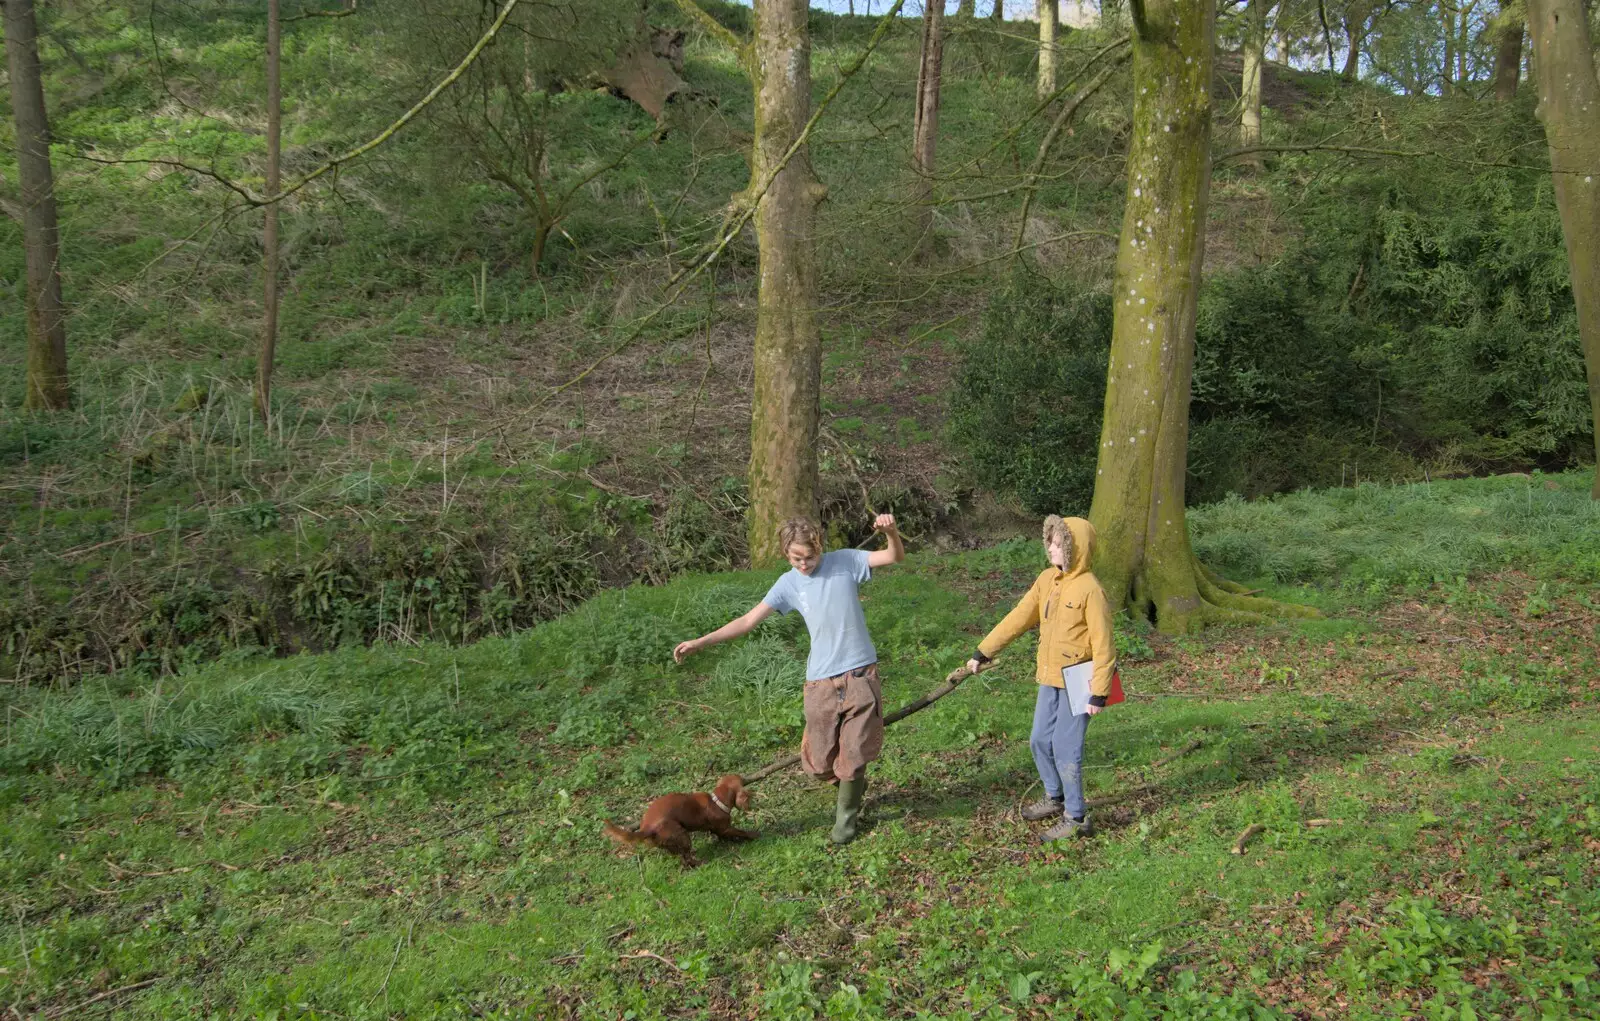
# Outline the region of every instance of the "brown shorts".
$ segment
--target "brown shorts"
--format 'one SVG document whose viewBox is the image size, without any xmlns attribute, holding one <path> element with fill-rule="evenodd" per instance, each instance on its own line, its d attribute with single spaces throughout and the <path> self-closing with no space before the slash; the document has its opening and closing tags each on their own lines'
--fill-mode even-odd
<svg viewBox="0 0 1600 1021">
<path fill-rule="evenodd" d="M 834 776 L 841 780 L 857 779 L 864 775 L 866 765 L 877 758 L 881 752 L 884 729 L 880 685 L 876 665 L 872 664 L 830 678 L 806 682 L 804 690 L 805 727 L 800 754 L 803 771 L 819 778 Z"/>
</svg>

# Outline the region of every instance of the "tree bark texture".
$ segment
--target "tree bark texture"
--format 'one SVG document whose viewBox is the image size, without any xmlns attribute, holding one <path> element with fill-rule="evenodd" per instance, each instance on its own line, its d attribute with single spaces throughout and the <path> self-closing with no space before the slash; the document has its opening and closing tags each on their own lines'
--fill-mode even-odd
<svg viewBox="0 0 1600 1021">
<path fill-rule="evenodd" d="M 278 327 L 279 286 L 279 202 L 271 202 L 265 206 L 263 241 L 264 315 L 259 349 L 255 393 L 256 413 L 263 423 L 270 423 L 271 387 Z M 280 0 L 267 0 L 266 70 L 267 98 L 267 153 L 265 191 L 268 197 L 275 196 L 281 189 L 280 157 L 281 153 L 281 82 L 280 78 L 281 34 Z"/>
<path fill-rule="evenodd" d="M 1056 91 L 1057 40 L 1059 19 L 1058 0 L 1036 0 L 1039 25 L 1039 46 L 1037 91 L 1040 98 L 1048 97 Z"/>
<path fill-rule="evenodd" d="M 1545 128 L 1551 156 L 1555 196 L 1562 223 L 1590 393 L 1597 458 L 1600 462 L 1600 78 L 1597 74 L 1583 0 L 1528 0 L 1528 24 L 1538 71 L 1538 115 Z M 1600 471 L 1598 467 L 1591 497 L 1600 501 Z"/>
<path fill-rule="evenodd" d="M 1277 603 L 1248 597 L 1202 568 L 1190 550 L 1184 508 L 1190 393 L 1210 175 L 1211 86 L 1214 45 L 1215 0 L 1136 0 L 1134 7 L 1134 102 L 1125 211 L 1115 274 L 1115 316 L 1092 518 L 1099 536 L 1094 567 L 1113 605 L 1154 616 L 1159 629 L 1168 632 L 1192 631 L 1211 620 L 1284 610 Z"/>
<path fill-rule="evenodd" d="M 1267 18 L 1271 0 L 1249 0 L 1242 58 L 1243 72 L 1241 88 L 1240 145 L 1246 148 L 1261 144 L 1262 88 L 1262 66 L 1264 62 L 1267 33 Z M 1256 169 L 1263 168 L 1263 158 L 1258 152 L 1247 156 L 1247 162 Z"/>
<path fill-rule="evenodd" d="M 1353 3 L 1346 9 L 1344 17 L 1346 33 L 1347 48 L 1344 66 L 1341 72 L 1341 77 L 1348 81 L 1354 81 L 1359 77 L 1361 49 L 1369 30 L 1368 25 L 1373 13 L 1370 3 Z"/>
<path fill-rule="evenodd" d="M 776 531 L 787 517 L 815 517 L 818 476 L 816 447 L 820 413 L 820 347 L 813 231 L 816 211 L 826 192 L 812 170 L 807 150 L 802 146 L 775 177 L 755 209 L 759 256 L 758 315 L 754 348 L 748 536 L 752 564 L 762 566 L 782 561 Z M 807 0 L 754 0 L 753 65 L 755 112 L 751 167 L 752 190 L 771 175 L 807 124 L 811 99 Z"/>
<path fill-rule="evenodd" d="M 958 0 L 958 5 L 956 13 L 956 17 L 961 18 L 971 18 L 975 17 L 975 0 Z"/>
<path fill-rule="evenodd" d="M 26 274 L 27 359 L 24 407 L 33 410 L 66 409 L 71 403 L 66 347 L 65 313 L 59 267 L 60 255 L 58 220 L 50 158 L 51 137 L 37 46 L 37 28 L 33 0 L 2 0 L 11 97 L 15 124 Z"/>
<path fill-rule="evenodd" d="M 929 0 L 925 6 L 913 128 L 913 166 L 918 178 L 918 230 L 917 251 L 920 256 L 931 252 L 933 239 L 933 214 L 932 197 L 942 76 L 943 18 L 943 0 Z"/>
<path fill-rule="evenodd" d="M 990 13 L 990 20 L 996 23 L 1000 23 L 1004 21 L 1004 0 L 995 0 Z"/>
<path fill-rule="evenodd" d="M 1496 51 L 1494 70 L 1494 94 L 1497 101 L 1508 102 L 1515 98 L 1519 82 L 1522 60 L 1523 39 L 1525 28 L 1523 19 L 1510 16 L 1506 13 L 1507 0 L 1502 0 L 1500 19 L 1497 28 Z"/>
</svg>

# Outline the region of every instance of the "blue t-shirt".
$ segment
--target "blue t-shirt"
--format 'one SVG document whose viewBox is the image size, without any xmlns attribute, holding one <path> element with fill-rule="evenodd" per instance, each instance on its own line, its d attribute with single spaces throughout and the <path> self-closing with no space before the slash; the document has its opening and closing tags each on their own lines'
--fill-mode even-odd
<svg viewBox="0 0 1600 1021">
<path fill-rule="evenodd" d="M 762 602 L 781 615 L 798 609 L 807 625 L 812 644 L 806 670 L 807 680 L 820 680 L 875 663 L 877 655 L 867 630 L 863 609 L 858 594 L 858 585 L 870 579 L 869 553 L 859 550 L 840 550 L 825 553 L 815 571 L 808 576 L 792 568 L 776 581 Z"/>
</svg>

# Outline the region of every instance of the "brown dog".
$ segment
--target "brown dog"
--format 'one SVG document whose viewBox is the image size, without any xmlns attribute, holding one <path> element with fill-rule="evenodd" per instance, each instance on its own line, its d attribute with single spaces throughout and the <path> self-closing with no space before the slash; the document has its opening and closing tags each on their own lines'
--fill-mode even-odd
<svg viewBox="0 0 1600 1021">
<path fill-rule="evenodd" d="M 648 806 L 638 827 L 628 831 L 608 820 L 604 824 L 604 832 L 620 845 L 650 844 L 667 852 L 677 854 L 685 867 L 694 867 L 700 863 L 693 857 L 690 833 L 696 831 L 711 832 L 720 838 L 742 841 L 756 839 L 758 831 L 738 829 L 732 825 L 732 809 L 748 809 L 749 797 L 738 774 L 727 774 L 720 779 L 712 793 L 671 793 L 654 799 Z"/>
</svg>

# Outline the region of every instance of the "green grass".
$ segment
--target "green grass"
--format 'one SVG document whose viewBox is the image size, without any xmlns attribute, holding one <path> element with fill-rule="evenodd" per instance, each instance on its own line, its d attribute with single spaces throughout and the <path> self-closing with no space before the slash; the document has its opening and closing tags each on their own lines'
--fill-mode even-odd
<svg viewBox="0 0 1600 1021">
<path fill-rule="evenodd" d="M 156 682 L 124 674 L 63 691 L 9 691 L 0 784 L 0 998 L 27 1012 L 78 1003 L 108 990 L 122 1015 L 713 1017 L 1285 1017 L 1313 1009 L 1351 1017 L 1587 1017 L 1600 1009 L 1594 959 L 1600 948 L 1600 659 L 1593 587 L 1567 581 L 1547 555 L 1584 524 L 1587 506 L 1554 502 L 1537 530 L 1500 505 L 1481 535 L 1524 544 L 1517 567 L 1406 593 L 1403 570 L 1382 602 L 1326 579 L 1318 591 L 1352 608 L 1331 619 L 1173 640 L 1123 627 L 1129 702 L 1095 721 L 1086 768 L 1090 796 L 1129 795 L 1096 811 L 1103 833 L 1088 843 L 1043 849 L 1013 813 L 1034 782 L 1026 740 L 1033 697 L 1027 643 L 940 704 L 894 728 L 872 778 L 869 833 L 846 850 L 825 846 L 833 793 L 788 773 L 756 787 L 750 845 L 700 844 L 705 867 L 686 873 L 665 854 L 619 855 L 598 832 L 601 819 L 631 820 L 656 792 L 705 788 L 720 771 L 750 769 L 795 746 L 804 634 L 797 620 L 773 620 L 747 640 L 672 667 L 671 645 L 739 613 L 765 592 L 771 573 L 690 576 L 660 587 L 609 591 L 533 631 L 463 647 L 391 645 L 311 656 L 211 663 Z M 1037 544 L 1021 542 L 886 569 L 863 591 L 891 706 L 920 694 L 963 657 L 1037 569 Z M 1272 557 L 1305 539 L 1273 504 L 1253 523 L 1222 507 Z M 1366 523 L 1365 547 L 1418 556 L 1409 515 L 1385 513 Z M 1512 485 L 1490 480 L 1434 484 L 1437 522 Z M 1301 513 L 1334 517 L 1352 500 L 1412 499 L 1399 490 L 1296 495 Z M 1228 853 L 1241 829 L 1266 826 L 1242 856 Z"/>
</svg>

